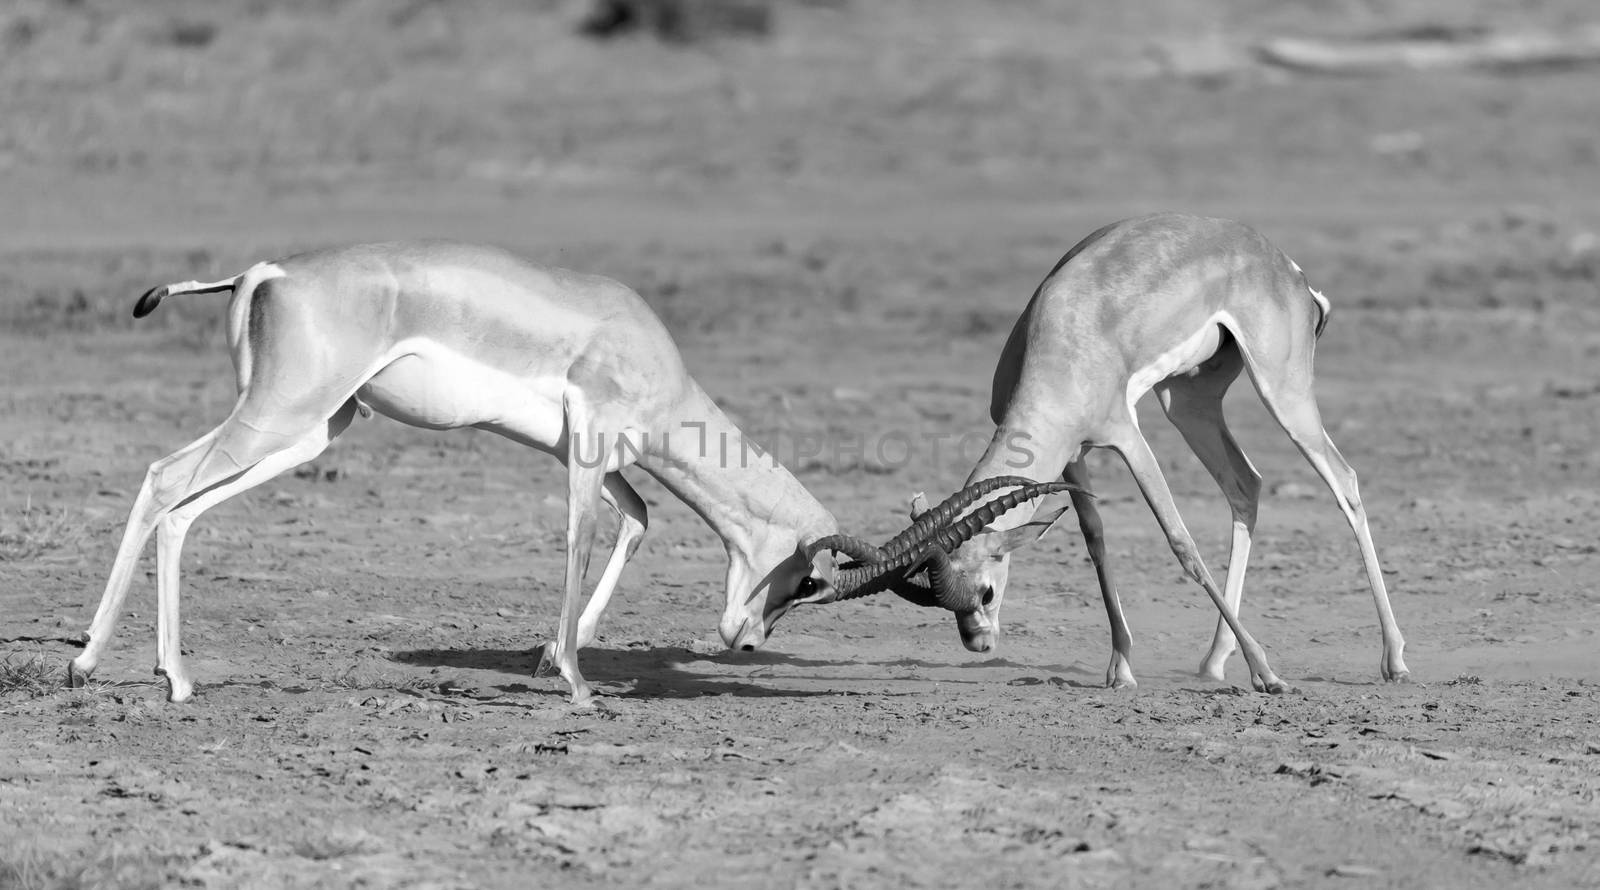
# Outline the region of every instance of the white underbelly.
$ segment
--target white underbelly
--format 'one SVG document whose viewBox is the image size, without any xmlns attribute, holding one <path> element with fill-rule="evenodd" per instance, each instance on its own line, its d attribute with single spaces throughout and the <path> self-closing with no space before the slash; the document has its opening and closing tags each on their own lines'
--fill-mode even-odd
<svg viewBox="0 0 1600 890">
<path fill-rule="evenodd" d="M 1131 413 L 1135 404 L 1158 383 L 1172 376 L 1190 371 L 1214 355 L 1221 344 L 1221 332 L 1218 325 L 1224 321 L 1223 315 L 1219 314 L 1211 318 L 1189 337 L 1154 358 L 1148 365 L 1135 371 L 1129 378 L 1126 394 L 1127 403 Z"/>
<path fill-rule="evenodd" d="M 357 396 L 381 414 L 411 425 L 432 429 L 448 429 L 476 426 L 494 430 L 536 447 L 555 448 L 561 441 L 564 428 L 563 395 L 567 385 L 565 378 L 522 378 L 493 367 L 432 342 L 407 342 L 395 349 L 398 356 L 357 391 Z"/>
</svg>

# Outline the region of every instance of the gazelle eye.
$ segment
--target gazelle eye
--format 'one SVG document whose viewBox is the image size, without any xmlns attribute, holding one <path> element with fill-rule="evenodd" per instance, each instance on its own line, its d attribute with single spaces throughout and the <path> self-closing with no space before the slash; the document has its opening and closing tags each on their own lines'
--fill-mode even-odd
<svg viewBox="0 0 1600 890">
<path fill-rule="evenodd" d="M 798 586 L 797 593 L 800 597 L 808 596 L 816 592 L 818 587 L 818 583 L 816 579 L 810 576 L 806 576 L 800 582 Z"/>
</svg>

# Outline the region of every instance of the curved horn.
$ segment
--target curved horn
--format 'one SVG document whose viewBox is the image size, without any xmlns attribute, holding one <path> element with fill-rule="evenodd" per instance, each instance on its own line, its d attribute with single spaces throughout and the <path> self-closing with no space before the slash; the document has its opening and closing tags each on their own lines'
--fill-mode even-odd
<svg viewBox="0 0 1600 890">
<path fill-rule="evenodd" d="M 951 612 L 974 612 L 980 607 L 980 598 L 977 588 L 964 575 L 954 570 L 947 552 L 935 545 L 928 561 L 928 573 L 929 585 L 937 605 Z"/>
<path fill-rule="evenodd" d="M 837 592 L 835 600 L 852 599 L 888 590 L 911 573 L 912 567 L 917 561 L 916 555 L 907 553 L 885 560 L 847 567 L 835 572 L 833 586 Z"/>
<path fill-rule="evenodd" d="M 983 505 L 958 521 L 931 534 L 926 542 L 928 549 L 927 565 L 930 591 L 938 606 L 954 612 L 974 612 L 983 605 L 979 589 L 963 574 L 954 570 L 948 554 L 982 530 L 987 524 L 1025 502 L 1048 494 L 1075 489 L 1074 485 L 1063 482 L 1029 483 Z"/>
<path fill-rule="evenodd" d="M 936 545 L 930 545 L 914 556 L 906 555 L 891 560 L 889 569 L 883 563 L 846 569 L 835 576 L 836 601 L 850 600 L 886 591 L 891 592 L 918 606 L 939 608 L 955 612 L 969 612 L 978 609 L 978 591 L 952 568 L 948 553 Z M 922 581 L 914 577 L 926 569 L 928 580 Z"/>
<path fill-rule="evenodd" d="M 904 580 L 895 582 L 889 589 L 903 598 L 919 606 L 940 608 L 953 612 L 972 612 L 979 609 L 981 597 L 977 588 L 953 567 L 949 554 L 937 545 L 930 545 L 923 553 L 919 563 Z M 908 576 L 926 566 L 927 581 L 922 584 Z"/>
<path fill-rule="evenodd" d="M 864 540 L 848 534 L 835 534 L 816 540 L 804 550 L 808 559 L 825 550 L 848 555 L 857 562 L 836 571 L 833 580 L 834 594 L 827 602 L 835 602 L 858 598 L 906 585 L 904 568 L 910 563 L 905 560 L 892 560 L 886 564 L 884 551 Z M 912 590 L 907 598 L 914 602 L 931 601 L 931 595 L 923 587 L 921 593 Z"/>
<path fill-rule="evenodd" d="M 832 583 L 836 592 L 832 602 L 853 599 L 890 590 L 919 605 L 940 604 L 929 600 L 936 595 L 928 585 L 915 585 L 909 578 L 923 570 L 931 560 L 948 560 L 948 556 L 935 545 L 913 552 L 903 552 L 888 556 L 877 550 L 877 558 L 850 565 L 836 572 Z"/>
<path fill-rule="evenodd" d="M 989 523 L 1023 503 L 1046 495 L 1078 489 L 1075 485 L 1065 482 L 1030 483 L 984 504 L 966 516 L 930 535 L 927 542 L 947 552 L 952 551 L 973 537 Z"/>
<path fill-rule="evenodd" d="M 948 556 L 936 548 L 931 548 L 916 558 L 906 557 L 893 559 L 889 565 L 876 564 L 847 568 L 835 574 L 834 585 L 836 593 L 833 601 L 851 600 L 887 591 L 895 594 L 918 606 L 952 609 L 939 595 L 939 588 L 930 581 L 919 581 L 912 577 L 920 572 L 929 561 L 939 561 L 948 566 Z"/>
<path fill-rule="evenodd" d="M 824 550 L 844 553 L 856 560 L 863 562 L 876 562 L 882 560 L 884 555 L 878 547 L 860 538 L 845 534 L 834 534 L 816 540 L 805 549 L 805 555 L 808 561 Z"/>
<path fill-rule="evenodd" d="M 956 492 L 939 504 L 923 513 L 907 528 L 898 534 L 881 548 L 887 553 L 894 554 L 913 549 L 931 534 L 951 522 L 965 509 L 980 498 L 998 489 L 1008 487 L 1023 487 L 1036 484 L 1034 480 L 1018 476 L 1000 476 L 976 482 Z"/>
<path fill-rule="evenodd" d="M 1036 483 L 1020 477 L 998 477 L 969 486 L 946 500 L 882 549 L 852 535 L 836 534 L 819 539 L 806 548 L 808 559 L 825 549 L 850 555 L 858 563 L 839 570 L 833 578 L 834 602 L 890 591 L 919 606 L 936 606 L 955 612 L 973 611 L 979 606 L 977 590 L 951 567 L 949 553 L 978 533 L 984 526 L 1022 503 L 1045 495 L 1077 488 L 1066 482 Z M 1016 488 L 944 528 L 925 521 L 931 517 L 954 515 L 978 498 L 1003 486 Z M 929 578 L 926 584 L 915 582 L 911 577 L 926 569 Z M 920 531 L 925 540 L 917 540 L 912 534 Z"/>
</svg>

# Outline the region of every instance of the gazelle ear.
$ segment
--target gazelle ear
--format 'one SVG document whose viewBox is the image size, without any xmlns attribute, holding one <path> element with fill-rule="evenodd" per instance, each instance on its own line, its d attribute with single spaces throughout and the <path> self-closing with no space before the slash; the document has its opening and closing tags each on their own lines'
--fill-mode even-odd
<svg viewBox="0 0 1600 890">
<path fill-rule="evenodd" d="M 1041 538 L 1069 511 L 1064 507 L 1043 515 L 1024 525 L 1003 532 L 985 529 L 984 536 L 990 551 L 994 556 L 1002 556 L 1008 554 Z"/>
<path fill-rule="evenodd" d="M 928 511 L 929 507 L 928 501 L 924 492 L 916 492 L 911 498 L 909 502 L 910 508 L 910 516 L 913 521 L 917 520 Z"/>
</svg>

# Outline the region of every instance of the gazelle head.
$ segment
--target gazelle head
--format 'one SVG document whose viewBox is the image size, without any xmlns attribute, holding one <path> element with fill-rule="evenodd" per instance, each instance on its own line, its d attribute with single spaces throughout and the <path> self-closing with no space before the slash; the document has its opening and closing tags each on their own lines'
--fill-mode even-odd
<svg viewBox="0 0 1600 890">
<path fill-rule="evenodd" d="M 1041 538 L 1066 511 L 1063 509 L 1016 528 L 1001 531 L 988 525 L 949 555 L 951 583 L 970 591 L 969 598 L 975 602 L 975 608 L 955 611 L 957 628 L 964 646 L 972 652 L 986 653 L 994 651 L 998 645 L 1001 627 L 999 614 L 1008 582 L 1010 556 L 1012 552 Z"/>
<path fill-rule="evenodd" d="M 828 593 L 809 599 L 816 602 L 833 602 L 888 590 L 918 605 L 939 607 L 954 612 L 964 645 L 972 651 L 987 652 L 996 646 L 999 630 L 998 612 L 1007 580 L 1009 553 L 1041 537 L 1066 510 L 1062 509 L 1015 528 L 1000 530 L 989 524 L 1024 502 L 1073 487 L 1064 482 L 1038 483 L 1019 477 L 1000 477 L 974 483 L 930 510 L 920 498 L 913 501 L 913 523 L 881 549 L 849 535 L 833 535 L 812 543 L 810 553 L 827 550 L 854 558 L 835 573 Z M 974 503 L 1003 487 L 1013 489 L 967 512 Z M 917 577 L 926 572 L 925 582 Z"/>
<path fill-rule="evenodd" d="M 794 606 L 802 603 L 831 601 L 834 561 L 831 554 L 817 555 L 815 550 L 807 547 L 799 535 L 774 528 L 746 554 L 730 548 L 726 606 L 719 624 L 719 634 L 728 648 L 750 651 L 760 647 L 771 633 L 774 625 Z"/>
</svg>

